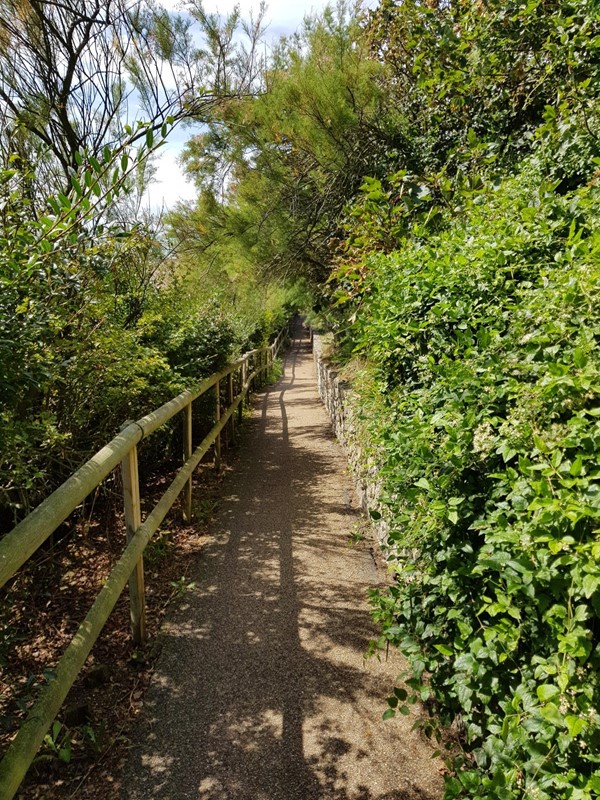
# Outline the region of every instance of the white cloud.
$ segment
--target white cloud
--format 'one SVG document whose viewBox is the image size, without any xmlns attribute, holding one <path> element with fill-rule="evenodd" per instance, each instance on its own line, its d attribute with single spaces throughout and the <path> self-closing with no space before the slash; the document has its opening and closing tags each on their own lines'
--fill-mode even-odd
<svg viewBox="0 0 600 800">
<path fill-rule="evenodd" d="M 181 153 L 182 143 L 167 143 L 161 148 L 161 152 L 156 162 L 157 171 L 145 194 L 147 200 L 152 210 L 159 210 L 164 207 L 171 208 L 180 200 L 185 201 L 193 201 L 197 195 L 193 183 L 187 180 L 176 159 Z"/>
<path fill-rule="evenodd" d="M 321 10 L 327 4 L 326 0 L 297 0 L 293 3 L 288 0 L 271 0 L 267 5 L 265 20 L 269 25 L 269 31 L 276 29 L 278 37 L 281 33 L 292 33 L 298 28 L 304 17 L 308 13 Z M 204 5 L 205 10 L 210 13 L 217 12 L 223 15 L 231 13 L 237 5 L 243 17 L 249 17 L 251 13 L 257 14 L 260 4 L 254 0 L 205 0 Z M 161 0 L 161 5 L 169 11 L 176 12 L 181 12 L 185 10 L 185 4 L 178 0 Z"/>
</svg>

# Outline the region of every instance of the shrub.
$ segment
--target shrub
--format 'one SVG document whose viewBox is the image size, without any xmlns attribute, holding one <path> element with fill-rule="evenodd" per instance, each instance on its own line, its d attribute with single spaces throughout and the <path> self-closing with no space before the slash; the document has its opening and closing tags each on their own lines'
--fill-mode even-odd
<svg viewBox="0 0 600 800">
<path fill-rule="evenodd" d="M 381 646 L 393 641 L 408 658 L 410 701 L 427 700 L 446 724 L 458 722 L 466 751 L 455 775 L 447 780 L 445 798 L 591 798 L 600 793 L 600 715 L 600 624 L 600 546 L 597 533 L 600 521 L 600 361 L 597 344 L 600 335 L 598 189 L 593 184 L 561 197 L 529 168 L 497 189 L 481 192 L 463 216 L 452 221 L 444 232 L 407 244 L 402 251 L 369 259 L 360 313 L 354 327 L 358 351 L 369 355 L 376 398 L 369 399 L 371 436 L 378 449 L 386 491 L 384 501 L 390 528 L 390 546 L 397 557 L 397 579 L 389 591 L 372 593 L 374 613 L 382 625 Z M 389 716 L 406 708 L 400 688 L 390 700 Z"/>
</svg>

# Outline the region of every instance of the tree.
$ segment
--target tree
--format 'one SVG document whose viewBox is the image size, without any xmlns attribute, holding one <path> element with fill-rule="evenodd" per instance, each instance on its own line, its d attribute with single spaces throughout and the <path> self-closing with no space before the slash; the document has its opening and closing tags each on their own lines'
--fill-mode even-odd
<svg viewBox="0 0 600 800">
<path fill-rule="evenodd" d="M 214 105 L 246 91 L 252 76 L 260 23 L 246 30 L 250 43 L 239 58 L 243 46 L 232 38 L 239 21 L 235 14 L 228 19 L 227 40 L 218 37 L 219 26 L 195 4 L 193 18 L 185 20 L 143 0 L 0 0 L 0 120 L 3 124 L 0 146 L 4 161 L 17 153 L 24 165 L 36 164 L 37 177 L 50 188 L 70 188 L 70 176 L 79 169 L 78 154 L 97 157 L 106 146 L 113 147 L 119 140 L 126 122 L 135 128 L 136 119 L 145 122 L 136 134 L 139 139 L 159 130 L 166 120 L 199 119 Z M 208 46 L 199 51 L 194 43 L 191 29 L 195 19 Z"/>
<path fill-rule="evenodd" d="M 533 133 L 545 117 L 547 106 L 558 106 L 565 99 L 571 108 L 583 95 L 588 99 L 587 82 L 596 80 L 598 20 L 589 1 L 568 4 L 559 0 L 505 1 L 454 3 L 384 0 L 368 15 L 364 29 L 373 56 L 386 68 L 381 72 L 382 86 L 389 99 L 389 107 L 399 109 L 406 139 L 411 142 L 417 168 L 402 162 L 397 167 L 423 174 L 442 170 L 451 175 L 467 171 L 472 164 L 484 170 L 486 161 L 498 169 L 514 166 L 533 148 Z"/>
<path fill-rule="evenodd" d="M 386 140 L 377 121 L 383 100 L 373 80 L 379 66 L 368 59 L 357 32 L 357 23 L 343 7 L 337 15 L 328 10 L 321 18 L 308 21 L 299 35 L 281 43 L 263 73 L 261 94 L 237 103 L 222 105 L 211 114 L 208 130 L 192 139 L 185 148 L 184 163 L 201 188 L 212 193 L 221 207 L 222 236 L 237 238 L 260 271 L 285 277 L 302 273 L 314 280 L 323 280 L 328 272 L 332 243 L 341 211 L 360 186 L 363 175 L 381 168 Z"/>
<path fill-rule="evenodd" d="M 199 14 L 187 22 L 141 1 L 0 0 L 0 114 L 4 123 L 0 137 L 0 439 L 5 443 L 0 461 L 0 517 L 0 527 L 21 514 L 113 432 L 117 424 L 182 389 L 183 366 L 176 361 L 184 352 L 188 364 L 209 366 L 226 357 L 232 334 L 225 332 L 217 348 L 199 348 L 202 297 L 178 304 L 167 241 L 161 230 L 144 219 L 131 201 L 148 176 L 148 163 L 178 121 L 201 117 L 208 109 L 250 91 L 260 23 L 246 29 L 246 40 L 234 35 L 238 16 L 229 17 L 227 38 L 221 37 L 219 22 Z M 205 48 L 200 50 L 190 34 L 194 20 L 205 33 Z"/>
</svg>

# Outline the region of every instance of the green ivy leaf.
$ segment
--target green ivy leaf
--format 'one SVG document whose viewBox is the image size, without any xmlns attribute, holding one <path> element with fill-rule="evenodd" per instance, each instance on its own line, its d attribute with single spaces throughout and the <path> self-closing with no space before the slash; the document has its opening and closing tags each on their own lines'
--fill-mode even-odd
<svg viewBox="0 0 600 800">
<path fill-rule="evenodd" d="M 563 723 L 563 718 L 557 706 L 553 703 L 548 703 L 540 708 L 540 712 L 543 718 L 549 722 L 557 727 L 562 727 Z"/>
<path fill-rule="evenodd" d="M 573 738 L 577 736 L 584 730 L 586 726 L 586 722 L 582 717 L 578 716 L 571 715 L 567 715 L 564 720 L 568 730 L 569 735 Z"/>
<path fill-rule="evenodd" d="M 545 703 L 551 700 L 560 694 L 560 690 L 555 685 L 551 684 L 543 684 L 538 686 L 536 690 L 537 695 L 540 701 Z"/>
<path fill-rule="evenodd" d="M 598 588 L 600 584 L 600 576 L 593 574 L 586 574 L 583 578 L 582 583 L 582 587 L 584 595 L 587 599 L 591 598 Z"/>
<path fill-rule="evenodd" d="M 582 474 L 583 464 L 583 460 L 581 454 L 578 454 L 576 458 L 572 464 L 570 470 L 570 474 L 576 478 Z"/>
</svg>

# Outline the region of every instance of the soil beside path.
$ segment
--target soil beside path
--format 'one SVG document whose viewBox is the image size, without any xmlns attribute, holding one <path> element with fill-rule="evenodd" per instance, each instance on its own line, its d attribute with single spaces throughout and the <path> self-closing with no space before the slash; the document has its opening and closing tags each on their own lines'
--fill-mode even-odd
<svg viewBox="0 0 600 800">
<path fill-rule="evenodd" d="M 386 662 L 362 658 L 373 631 L 366 600 L 367 589 L 384 580 L 366 542 L 350 547 L 349 538 L 359 517 L 344 456 L 332 435 L 326 414 L 317 396 L 312 360 L 307 339 L 296 338 L 287 356 L 283 378 L 261 395 L 242 448 L 238 469 L 225 480 L 223 500 L 211 536 L 191 579 L 196 582 L 164 629 L 161 656 L 137 726 L 121 789 L 122 800 L 434 800 L 442 795 L 439 763 L 431 760 L 432 747 L 411 729 L 414 717 L 381 721 L 386 698 L 402 665 L 396 653 Z"/>
</svg>

